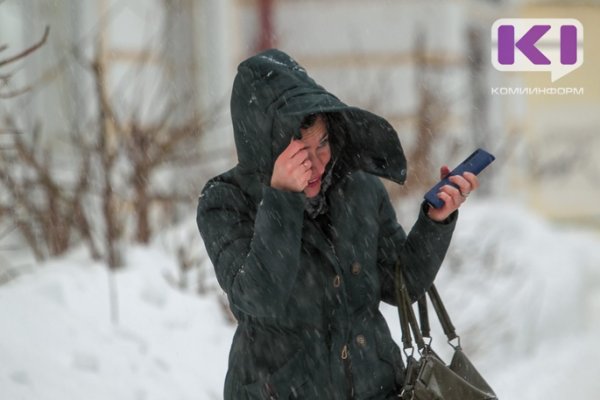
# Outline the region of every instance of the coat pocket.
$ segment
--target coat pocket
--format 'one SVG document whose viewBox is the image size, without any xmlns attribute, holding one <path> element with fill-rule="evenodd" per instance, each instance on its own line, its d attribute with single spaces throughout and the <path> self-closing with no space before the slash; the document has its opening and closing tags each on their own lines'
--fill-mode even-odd
<svg viewBox="0 0 600 400">
<path fill-rule="evenodd" d="M 394 353 L 397 349 L 399 354 L 399 350 L 390 339 L 388 342 L 380 333 L 376 332 L 371 332 L 356 336 L 355 344 L 351 350 L 352 376 L 354 386 L 357 398 L 366 399 L 382 399 L 386 397 L 398 387 L 397 376 L 398 371 L 402 370 L 401 357 L 399 358 L 400 365 Z"/>
<path fill-rule="evenodd" d="M 254 400 L 273 399 L 284 400 L 300 398 L 304 399 L 307 398 L 299 394 L 303 392 L 303 388 L 309 381 L 309 373 L 304 351 L 299 351 L 288 361 L 280 368 L 268 376 L 264 379 L 244 386 L 247 400 Z"/>
<path fill-rule="evenodd" d="M 405 376 L 405 370 L 404 363 L 402 359 L 401 350 L 391 337 L 378 336 L 377 341 L 377 351 L 380 358 L 389 364 L 393 368 L 396 387 L 401 387 L 403 384 Z"/>
</svg>

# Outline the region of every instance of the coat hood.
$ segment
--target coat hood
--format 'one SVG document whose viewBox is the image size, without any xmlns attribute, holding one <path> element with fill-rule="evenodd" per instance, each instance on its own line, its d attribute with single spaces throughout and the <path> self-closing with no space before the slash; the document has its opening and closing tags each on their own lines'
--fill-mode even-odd
<svg viewBox="0 0 600 400">
<path fill-rule="evenodd" d="M 287 147 L 293 137 L 300 139 L 300 124 L 304 116 L 315 113 L 327 113 L 335 122 L 330 138 L 332 142 L 332 152 L 337 155 L 339 168 L 346 174 L 358 169 L 403 184 L 406 178 L 406 160 L 397 133 L 385 119 L 364 110 L 346 105 L 335 96 L 316 83 L 298 63 L 282 51 L 271 49 L 251 57 L 240 64 L 233 86 L 231 101 L 231 111 L 239 168 L 245 173 L 257 174 L 269 180 L 277 156 Z"/>
</svg>

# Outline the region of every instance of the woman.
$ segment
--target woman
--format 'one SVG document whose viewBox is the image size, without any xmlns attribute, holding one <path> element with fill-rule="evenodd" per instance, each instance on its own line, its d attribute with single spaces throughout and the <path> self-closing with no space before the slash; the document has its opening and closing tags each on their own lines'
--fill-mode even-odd
<svg viewBox="0 0 600 400">
<path fill-rule="evenodd" d="M 447 250 L 457 217 L 456 210 L 478 183 L 473 174 L 450 178 L 459 187 L 445 186 L 438 195 L 445 203 L 444 208 L 434 209 L 424 203 L 414 227 L 407 236 L 399 225 L 385 189 L 376 175 L 402 184 L 406 176 L 406 161 L 396 133 L 387 121 L 366 111 L 346 105 L 313 81 L 302 67 L 282 51 L 270 50 L 241 62 L 233 87 L 231 108 L 238 162 L 235 168 L 209 181 L 200 197 L 197 222 L 220 284 L 228 296 L 230 307 L 239 324 L 231 347 L 224 399 L 389 399 L 403 383 L 404 368 L 400 353 L 379 310 L 380 300 L 394 304 L 394 266 L 397 259 L 402 262 L 411 295 L 416 300 L 431 285 Z"/>
</svg>

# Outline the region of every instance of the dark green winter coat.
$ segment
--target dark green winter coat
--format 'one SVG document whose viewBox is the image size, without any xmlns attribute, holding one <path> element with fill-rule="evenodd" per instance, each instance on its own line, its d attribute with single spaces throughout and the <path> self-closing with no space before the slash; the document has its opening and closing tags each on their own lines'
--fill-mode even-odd
<svg viewBox="0 0 600 400">
<path fill-rule="evenodd" d="M 380 300 L 393 303 L 393 269 L 397 258 L 403 263 L 410 294 L 415 300 L 431 285 L 446 252 L 456 220 L 456 212 L 444 223 L 433 222 L 422 211 L 408 236 L 398 223 L 384 186 L 376 175 L 403 184 L 406 174 L 406 162 L 396 133 L 386 120 L 366 111 L 347 106 L 314 82 L 296 62 L 280 51 L 271 50 L 253 57 L 240 64 L 233 88 L 231 107 L 238 162 L 235 168 L 210 180 L 200 196 L 197 222 L 219 282 L 228 296 L 231 309 L 238 322 L 230 353 L 224 396 L 226 400 L 265 399 L 386 399 L 403 382 L 404 368 L 399 348 L 392 339 L 387 324 L 379 310 Z M 269 186 L 274 161 L 295 136 L 299 138 L 301 117 L 314 112 L 331 113 L 336 126 L 330 130 L 332 159 L 336 159 L 333 185 L 325 192 L 329 209 L 326 215 L 313 219 L 305 213 L 304 194 L 280 191 Z"/>
</svg>

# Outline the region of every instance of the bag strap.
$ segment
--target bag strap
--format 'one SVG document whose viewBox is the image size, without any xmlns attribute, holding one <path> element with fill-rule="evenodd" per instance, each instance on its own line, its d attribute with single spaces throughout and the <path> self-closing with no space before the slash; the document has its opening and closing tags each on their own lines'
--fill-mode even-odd
<svg viewBox="0 0 600 400">
<path fill-rule="evenodd" d="M 395 274 L 395 291 L 402 334 L 402 339 L 404 350 L 413 348 L 412 341 L 413 336 L 418 348 L 420 351 L 426 346 L 422 336 L 410 301 L 410 297 L 407 290 L 399 259 L 396 263 Z M 411 336 L 411 329 L 412 331 L 412 337 Z"/>
<path fill-rule="evenodd" d="M 421 327 L 421 333 L 424 338 L 430 338 L 430 327 L 429 323 L 428 312 L 427 299 L 425 295 L 418 299 L 419 322 Z"/>
<path fill-rule="evenodd" d="M 411 328 L 416 343 L 419 350 L 421 350 L 426 346 L 423 337 L 430 337 L 430 328 L 428 314 L 428 309 L 426 296 L 424 294 L 418 301 L 421 331 L 419 327 L 412 307 L 400 261 L 396 261 L 395 276 L 396 299 L 398 306 L 398 310 L 402 334 L 402 341 L 405 350 L 412 348 Z M 430 298 L 443 330 L 451 345 L 456 348 L 460 348 L 460 339 L 442 301 L 438 291 L 433 283 L 427 292 Z M 458 343 L 456 346 L 451 344 L 451 341 L 458 338 Z"/>
<path fill-rule="evenodd" d="M 444 332 L 447 337 L 449 342 L 459 337 L 456 333 L 455 328 L 443 303 L 435 285 L 432 284 L 428 292 L 430 298 Z"/>
</svg>

